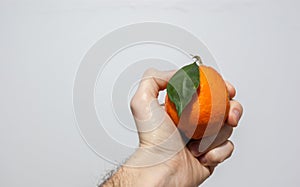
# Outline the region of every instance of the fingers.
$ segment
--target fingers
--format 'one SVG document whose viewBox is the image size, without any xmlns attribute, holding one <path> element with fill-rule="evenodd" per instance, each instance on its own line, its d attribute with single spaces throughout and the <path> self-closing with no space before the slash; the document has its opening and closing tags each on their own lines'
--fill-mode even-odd
<svg viewBox="0 0 300 187">
<path fill-rule="evenodd" d="M 157 107 L 153 105 L 158 105 L 157 98 L 159 91 L 165 89 L 169 80 L 175 72 L 176 71 L 159 71 L 155 69 L 151 68 L 151 69 L 146 70 L 140 83 L 138 89 L 132 99 L 130 103 L 130 105 L 132 112 L 134 116 L 141 119 L 145 119 L 148 115 L 146 115 L 150 113 L 151 108 L 155 107 Z"/>
<path fill-rule="evenodd" d="M 232 142 L 228 140 L 220 146 L 215 148 L 211 150 L 201 157 L 199 159 L 200 163 L 205 166 L 208 167 L 214 167 L 221 163 L 232 155 L 234 148 L 234 146 Z"/>
<path fill-rule="evenodd" d="M 243 108 L 241 104 L 238 102 L 234 100 L 231 100 L 230 103 L 230 107 L 228 116 L 227 120 L 227 124 L 230 126 L 235 127 L 237 126 L 239 121 L 241 117 L 243 112 Z"/>
<path fill-rule="evenodd" d="M 225 81 L 227 89 L 228 89 L 228 91 L 230 99 L 231 99 L 236 95 L 236 91 L 233 85 L 227 81 Z"/>
<path fill-rule="evenodd" d="M 149 97 L 156 98 L 158 94 L 159 90 L 161 90 L 165 89 L 169 80 L 175 72 L 176 71 L 160 71 L 153 68 L 150 68 L 145 71 L 141 81 L 139 87 L 137 91 L 137 94 L 142 94 L 142 93 L 146 94 L 150 94 Z"/>
<path fill-rule="evenodd" d="M 233 127 L 229 126 L 225 124 L 221 129 L 217 136 L 216 137 L 214 136 L 206 137 L 200 140 L 190 142 L 188 145 L 189 150 L 190 150 L 193 155 L 193 156 L 198 157 L 205 153 L 206 152 L 213 149 L 218 146 L 224 143 L 231 135 L 233 131 Z M 208 147 L 207 149 L 203 150 L 198 150 L 202 148 L 200 147 Z M 210 145 L 205 145 L 207 144 L 212 144 Z"/>
<path fill-rule="evenodd" d="M 232 100 L 230 102 L 230 108 L 228 117 L 227 121 L 228 125 L 233 126 L 231 127 L 236 127 L 242 115 L 243 111 L 242 105 L 239 102 Z M 233 85 L 227 81 L 225 81 L 228 91 L 230 99 L 231 99 L 236 95 L 236 91 Z"/>
</svg>

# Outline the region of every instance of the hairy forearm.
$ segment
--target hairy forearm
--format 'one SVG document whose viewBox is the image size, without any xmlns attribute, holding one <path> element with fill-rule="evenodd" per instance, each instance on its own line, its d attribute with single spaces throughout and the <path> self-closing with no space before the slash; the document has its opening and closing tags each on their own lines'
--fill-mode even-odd
<svg viewBox="0 0 300 187">
<path fill-rule="evenodd" d="M 139 163 L 140 163 L 140 159 L 144 159 L 143 153 L 141 154 L 140 152 L 136 152 L 123 166 L 119 168 L 115 174 L 114 174 L 102 184 L 101 183 L 100 187 L 116 187 L 120 186 L 124 187 L 131 186 L 129 187 L 142 186 L 146 187 L 149 186 L 149 187 L 156 186 L 173 186 L 170 183 L 173 176 L 169 169 L 165 164 L 161 164 L 150 166 L 143 166 L 145 167 L 138 166 L 138 167 L 134 164 Z"/>
<path fill-rule="evenodd" d="M 124 167 L 121 167 L 119 170 L 104 182 L 99 186 L 102 187 L 110 187 L 127 186 L 132 186 L 132 178 L 135 178 L 129 173 L 128 173 Z"/>
<path fill-rule="evenodd" d="M 134 168 L 130 167 L 122 166 L 115 174 L 101 185 L 99 186 L 104 187 L 118 187 L 120 186 L 124 187 L 145 186 L 167 186 L 166 183 L 168 182 L 168 178 L 165 173 L 151 167 L 143 168 Z"/>
</svg>

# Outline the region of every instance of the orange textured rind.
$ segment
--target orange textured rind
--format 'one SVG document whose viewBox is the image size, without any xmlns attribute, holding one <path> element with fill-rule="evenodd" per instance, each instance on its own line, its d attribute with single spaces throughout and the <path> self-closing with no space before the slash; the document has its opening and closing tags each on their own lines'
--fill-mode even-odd
<svg viewBox="0 0 300 187">
<path fill-rule="evenodd" d="M 228 113 L 229 109 L 229 98 L 227 88 L 225 83 L 223 79 L 219 73 L 212 68 L 207 66 L 203 65 L 199 66 L 200 80 L 200 84 L 197 90 L 197 93 L 194 94 L 190 103 L 186 107 L 183 111 L 179 119 L 175 105 L 169 98 L 166 94 L 165 103 L 165 109 L 168 114 L 175 124 L 188 138 L 197 139 L 201 139 L 202 137 L 214 135 L 214 134 L 218 133 L 227 118 Z"/>
</svg>

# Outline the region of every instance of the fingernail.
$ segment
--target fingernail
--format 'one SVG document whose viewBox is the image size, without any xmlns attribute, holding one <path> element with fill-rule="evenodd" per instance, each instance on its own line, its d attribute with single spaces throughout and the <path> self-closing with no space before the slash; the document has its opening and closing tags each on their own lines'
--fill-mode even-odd
<svg viewBox="0 0 300 187">
<path fill-rule="evenodd" d="M 240 113 L 238 109 L 234 109 L 233 112 L 235 116 L 236 122 L 239 122 L 241 115 L 240 117 Z"/>
<path fill-rule="evenodd" d="M 200 160 L 201 163 L 204 164 L 208 161 L 207 160 L 205 157 L 201 157 Z"/>
</svg>

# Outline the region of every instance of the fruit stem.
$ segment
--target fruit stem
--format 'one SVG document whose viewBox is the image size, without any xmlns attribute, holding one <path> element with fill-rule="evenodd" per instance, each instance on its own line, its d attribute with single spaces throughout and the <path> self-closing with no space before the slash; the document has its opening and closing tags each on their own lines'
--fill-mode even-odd
<svg viewBox="0 0 300 187">
<path fill-rule="evenodd" d="M 195 61 L 193 62 L 198 62 L 198 65 L 202 65 L 203 63 L 200 57 L 200 56 L 189 54 L 191 55 L 193 60 Z"/>
</svg>

